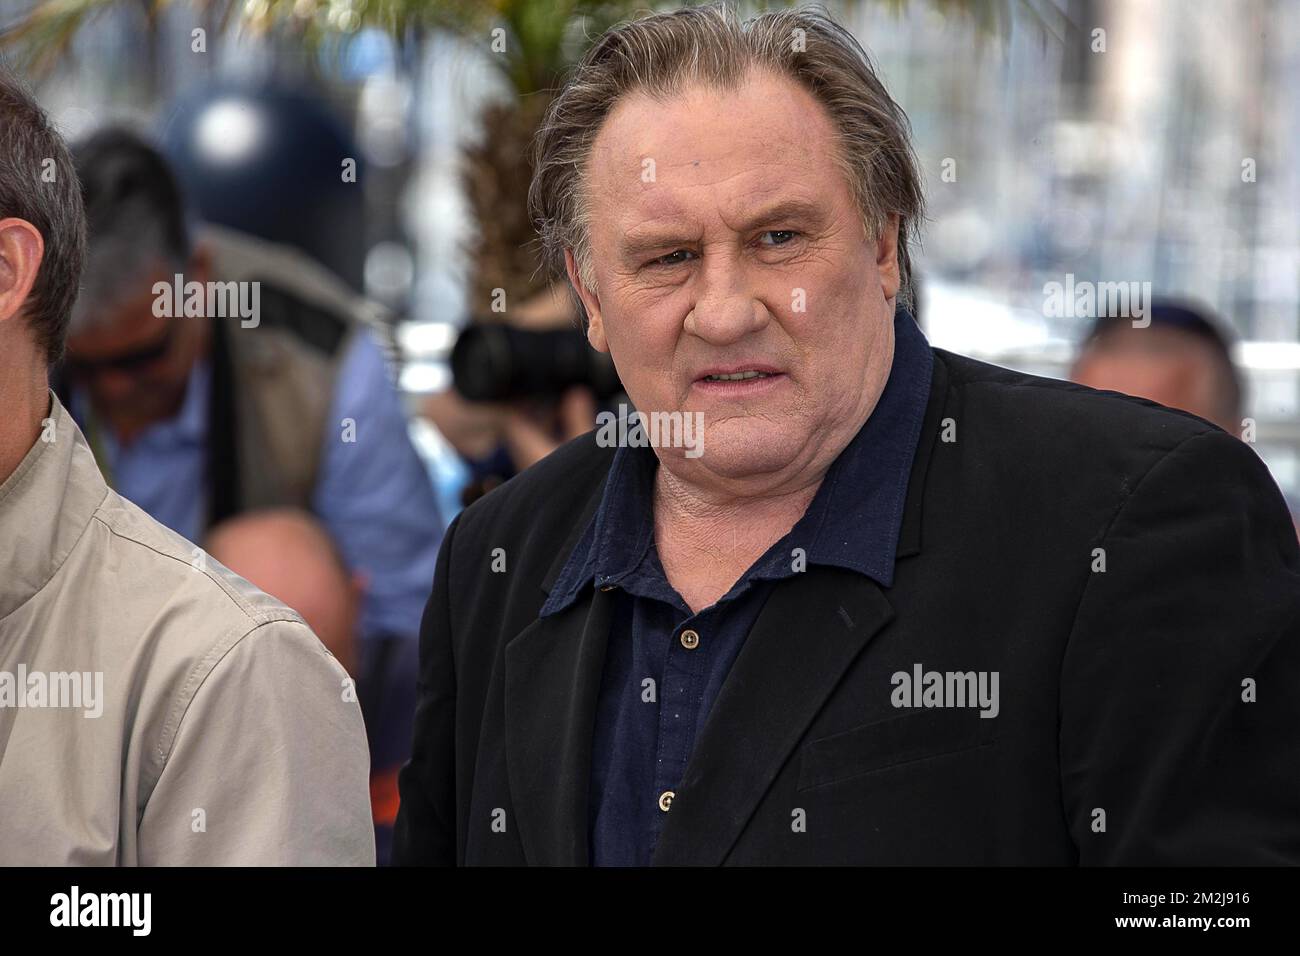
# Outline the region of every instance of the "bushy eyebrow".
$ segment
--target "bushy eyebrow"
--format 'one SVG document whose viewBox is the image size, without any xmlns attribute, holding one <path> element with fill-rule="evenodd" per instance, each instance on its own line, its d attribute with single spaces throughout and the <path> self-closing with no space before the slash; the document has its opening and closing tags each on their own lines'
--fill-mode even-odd
<svg viewBox="0 0 1300 956">
<path fill-rule="evenodd" d="M 814 202 L 797 198 L 789 198 L 777 202 L 760 210 L 745 221 L 738 231 L 745 233 L 765 225 L 770 227 L 791 226 L 815 227 L 823 222 L 825 214 L 822 208 Z M 686 227 L 669 223 L 630 229 L 624 234 L 620 244 L 621 254 L 630 259 L 668 247 L 695 241 L 689 238 L 691 230 Z"/>
<path fill-rule="evenodd" d="M 761 210 L 742 225 L 740 232 L 748 232 L 761 226 L 801 225 L 806 227 L 810 225 L 820 225 L 823 221 L 825 214 L 822 206 L 813 201 L 797 198 L 787 198 Z"/>
</svg>

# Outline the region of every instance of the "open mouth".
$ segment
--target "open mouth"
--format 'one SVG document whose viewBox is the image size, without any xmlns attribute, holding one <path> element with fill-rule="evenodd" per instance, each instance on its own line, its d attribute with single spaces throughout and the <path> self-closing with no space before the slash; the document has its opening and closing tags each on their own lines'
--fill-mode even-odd
<svg viewBox="0 0 1300 956">
<path fill-rule="evenodd" d="M 701 381 L 718 382 L 741 381 L 771 377 L 777 373 L 749 370 L 735 373 L 710 375 L 705 376 Z"/>
<path fill-rule="evenodd" d="M 703 375 L 695 380 L 694 386 L 702 394 L 710 394 L 721 400 L 732 398 L 756 397 L 779 388 L 787 378 L 786 373 L 770 367 L 744 369 L 712 372 Z"/>
</svg>

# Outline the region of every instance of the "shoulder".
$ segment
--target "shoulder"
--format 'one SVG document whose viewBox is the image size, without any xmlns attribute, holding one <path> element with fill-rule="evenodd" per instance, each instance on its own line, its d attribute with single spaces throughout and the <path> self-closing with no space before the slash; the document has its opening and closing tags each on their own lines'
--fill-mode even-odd
<svg viewBox="0 0 1300 956">
<path fill-rule="evenodd" d="M 146 776 L 158 774 L 186 714 L 204 687 L 226 699 L 235 694 L 233 706 L 260 709 L 270 704 L 264 689 L 275 688 L 274 694 L 301 702 L 303 711 L 313 699 L 323 704 L 337 694 L 347 674 L 298 614 L 215 561 L 198 547 L 154 520 L 132 503 L 109 490 L 63 570 L 86 610 L 88 635 L 111 670 L 134 689 L 134 721 L 150 743 Z"/>
<path fill-rule="evenodd" d="M 108 575 L 97 575 L 102 585 L 89 587 L 104 622 L 100 639 L 110 644 L 109 652 L 122 659 L 147 660 L 155 673 L 150 680 L 164 686 L 171 677 L 173 690 L 180 699 L 190 695 L 236 647 L 242 656 L 256 656 L 273 670 L 326 662 L 342 677 L 346 673 L 297 613 L 209 557 L 201 548 L 152 519 L 135 505 L 111 491 L 95 513 L 80 564 L 112 569 L 111 580 L 102 586 Z"/>
<path fill-rule="evenodd" d="M 474 502 L 457 516 L 456 523 L 459 540 L 476 540 L 484 538 L 552 540 L 558 545 L 573 531 L 574 522 L 593 497 L 600 495 L 616 449 L 599 446 L 594 429 L 561 446 L 549 455 Z"/>
<path fill-rule="evenodd" d="M 1109 391 L 1101 391 L 1066 381 L 1022 373 L 935 348 L 936 359 L 943 364 L 948 380 L 948 407 L 958 410 L 956 427 L 959 434 L 964 427 L 986 443 L 996 443 L 1026 459 L 1054 455 L 1066 460 L 1089 459 L 1107 470 L 1126 462 L 1151 462 L 1197 436 L 1220 436 L 1230 442 L 1234 440 L 1218 427 L 1194 415 L 1143 399 Z"/>
<path fill-rule="evenodd" d="M 1289 548 L 1295 538 L 1282 496 L 1266 465 L 1251 445 L 1196 416 L 1135 397 L 1013 371 L 935 349 L 949 383 L 939 407 L 929 410 L 934 423 L 932 458 L 946 475 L 945 492 L 1016 505 L 1002 517 L 1037 522 L 1046 513 L 1052 517 L 1044 526 L 1057 527 L 1068 516 L 1093 516 L 1085 522 L 1091 529 L 1122 529 L 1126 522 L 1171 529 L 1187 523 L 1188 515 L 1236 515 Z M 944 417 L 951 418 L 949 440 L 945 441 Z"/>
<path fill-rule="evenodd" d="M 170 612 L 192 613 L 210 622 L 211 628 L 249 629 L 275 620 L 302 623 L 299 615 L 213 560 L 199 547 L 153 519 L 135 504 L 110 491 L 93 516 L 99 528 L 98 546 L 111 553 L 117 574 L 126 583 L 153 582 L 148 595 L 132 592 L 134 600 L 166 606 Z"/>
</svg>

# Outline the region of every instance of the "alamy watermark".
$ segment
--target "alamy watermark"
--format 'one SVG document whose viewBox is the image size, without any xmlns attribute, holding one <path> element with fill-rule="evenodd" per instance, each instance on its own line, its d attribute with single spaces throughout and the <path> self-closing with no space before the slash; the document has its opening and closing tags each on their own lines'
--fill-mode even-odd
<svg viewBox="0 0 1300 956">
<path fill-rule="evenodd" d="M 242 328 L 256 328 L 260 323 L 260 282 L 211 281 L 204 283 L 196 281 L 185 282 L 183 275 L 177 273 L 171 283 L 163 281 L 155 283 L 152 289 L 154 295 L 153 312 L 155 317 L 179 318 L 184 317 L 239 318 Z"/>
<path fill-rule="evenodd" d="M 703 412 L 652 412 L 648 414 L 633 410 L 629 415 L 628 406 L 620 404 L 617 411 L 600 411 L 596 417 L 597 425 L 596 440 L 599 447 L 659 447 L 686 448 L 685 458 L 699 458 L 703 453 L 704 431 Z"/>
<path fill-rule="evenodd" d="M 924 671 L 922 664 L 916 663 L 911 672 L 897 671 L 891 677 L 891 684 L 895 687 L 891 694 L 891 704 L 896 708 L 980 708 L 980 718 L 996 718 L 1000 710 L 999 693 L 999 671 L 980 671 L 950 672 Z"/>
<path fill-rule="evenodd" d="M 104 672 L 28 671 L 26 664 L 19 664 L 15 672 L 0 671 L 0 708 L 20 708 L 81 709 L 85 718 L 99 718 L 103 712 Z"/>
<path fill-rule="evenodd" d="M 1132 318 L 1133 328 L 1147 328 L 1150 324 L 1150 310 L 1153 284 L 1149 281 L 1092 282 L 1087 280 L 1077 281 L 1073 273 L 1066 273 L 1065 282 L 1048 281 L 1043 287 L 1044 302 L 1043 315 L 1049 318 L 1096 318 L 1100 316 Z"/>
<path fill-rule="evenodd" d="M 72 885 L 68 893 L 56 893 L 51 898 L 50 925 L 54 927 L 130 927 L 134 936 L 148 936 L 151 931 L 151 892 L 96 893 L 80 891 L 79 885 Z"/>
</svg>

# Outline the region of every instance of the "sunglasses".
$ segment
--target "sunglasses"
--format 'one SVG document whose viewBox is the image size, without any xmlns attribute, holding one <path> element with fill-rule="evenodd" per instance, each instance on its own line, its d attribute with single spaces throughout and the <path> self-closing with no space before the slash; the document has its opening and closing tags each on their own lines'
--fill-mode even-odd
<svg viewBox="0 0 1300 956">
<path fill-rule="evenodd" d="M 163 334 L 153 342 L 138 349 L 118 355 L 99 359 L 81 359 L 69 354 L 64 362 L 69 375 L 83 379 L 93 377 L 105 371 L 114 371 L 134 375 L 139 374 L 166 356 L 169 352 L 175 338 L 178 323 L 170 322 L 167 326 Z"/>
</svg>

